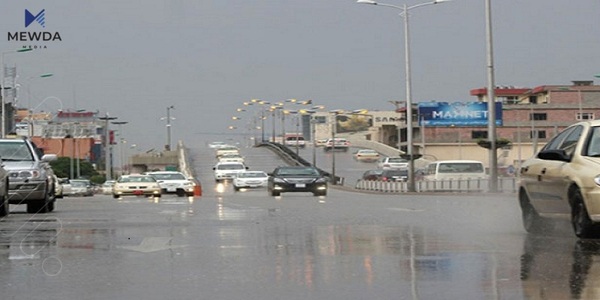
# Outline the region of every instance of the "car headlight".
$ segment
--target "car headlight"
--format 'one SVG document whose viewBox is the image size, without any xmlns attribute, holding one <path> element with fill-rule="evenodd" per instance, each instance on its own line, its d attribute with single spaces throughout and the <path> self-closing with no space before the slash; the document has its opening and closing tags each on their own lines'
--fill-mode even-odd
<svg viewBox="0 0 600 300">
<path fill-rule="evenodd" d="M 39 170 L 35 169 L 30 169 L 32 170 L 22 170 L 14 172 L 10 172 L 17 175 L 15 177 L 19 178 L 30 179 L 41 179 L 41 173 Z"/>
<path fill-rule="evenodd" d="M 599 174 L 594 177 L 594 181 L 596 184 L 596 185 L 600 186 L 600 174 Z"/>
<path fill-rule="evenodd" d="M 323 177 L 318 179 L 314 182 L 319 183 L 325 183 L 329 180 L 327 178 Z"/>
<path fill-rule="evenodd" d="M 285 183 L 285 180 L 284 180 L 280 178 L 273 178 L 273 182 L 276 183 Z"/>
<path fill-rule="evenodd" d="M 187 181 L 189 182 L 185 182 L 184 181 L 183 186 L 192 186 L 193 184 L 194 183 Z"/>
</svg>

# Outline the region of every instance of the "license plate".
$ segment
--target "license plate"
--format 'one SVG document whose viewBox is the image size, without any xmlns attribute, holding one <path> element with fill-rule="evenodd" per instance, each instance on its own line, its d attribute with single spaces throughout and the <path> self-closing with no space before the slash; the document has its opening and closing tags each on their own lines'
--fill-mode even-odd
<svg viewBox="0 0 600 300">
<path fill-rule="evenodd" d="M 166 191 L 171 192 L 175 192 L 178 190 L 176 188 L 170 187 L 166 189 L 168 190 Z"/>
<path fill-rule="evenodd" d="M 299 183 L 294 185 L 296 186 L 294 187 L 299 188 L 305 188 L 306 186 L 306 184 Z"/>
<path fill-rule="evenodd" d="M 132 193 L 135 195 L 142 195 L 143 193 L 143 191 L 141 190 L 136 190 Z"/>
</svg>

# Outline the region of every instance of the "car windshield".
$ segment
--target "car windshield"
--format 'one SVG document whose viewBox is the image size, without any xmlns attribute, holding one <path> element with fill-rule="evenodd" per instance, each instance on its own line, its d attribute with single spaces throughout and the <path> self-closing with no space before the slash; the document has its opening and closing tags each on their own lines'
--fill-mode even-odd
<svg viewBox="0 0 600 300">
<path fill-rule="evenodd" d="M 140 182 L 156 182 L 156 181 L 153 177 L 149 176 L 128 176 L 126 177 L 122 177 L 117 181 L 120 183 Z"/>
<path fill-rule="evenodd" d="M 71 186 L 76 187 L 84 187 L 89 185 L 90 184 L 86 181 L 82 181 L 72 180 L 70 182 Z"/>
<path fill-rule="evenodd" d="M 320 174 L 319 173 L 316 169 L 312 168 L 280 168 L 276 173 L 277 175 L 284 176 L 294 175 L 301 176 L 317 176 Z"/>
<path fill-rule="evenodd" d="M 158 180 L 184 180 L 186 179 L 184 175 L 180 173 L 155 173 L 151 174 L 151 176 Z"/>
<path fill-rule="evenodd" d="M 33 159 L 32 154 L 25 143 L 17 141 L 13 142 L 4 142 L 0 143 L 0 156 L 2 160 L 9 161 L 32 161 Z"/>
<path fill-rule="evenodd" d="M 244 172 L 239 174 L 238 173 L 238 177 L 243 178 L 261 178 L 269 176 L 266 173 L 262 172 Z"/>
<path fill-rule="evenodd" d="M 393 157 L 395 158 L 390 158 L 389 157 L 388 162 L 393 163 L 404 163 L 408 162 L 408 161 L 402 158 L 398 157 Z"/>
<path fill-rule="evenodd" d="M 479 173 L 483 172 L 483 165 L 479 163 L 441 163 L 439 167 L 439 173 Z"/>
<path fill-rule="evenodd" d="M 218 165 L 216 169 L 219 170 L 240 170 L 245 169 L 244 165 L 240 164 L 220 164 L 222 165 Z"/>
</svg>

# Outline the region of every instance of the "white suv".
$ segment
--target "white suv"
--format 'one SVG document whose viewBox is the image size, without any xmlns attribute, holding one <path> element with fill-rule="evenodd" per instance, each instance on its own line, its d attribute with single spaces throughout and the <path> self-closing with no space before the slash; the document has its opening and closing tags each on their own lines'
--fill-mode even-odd
<svg viewBox="0 0 600 300">
<path fill-rule="evenodd" d="M 173 171 L 155 171 L 153 172 L 147 172 L 146 174 L 151 176 L 156 179 L 160 186 L 162 194 L 174 193 L 180 196 L 194 196 L 194 183 L 181 172 Z"/>
<path fill-rule="evenodd" d="M 215 181 L 218 182 L 225 180 L 230 180 L 234 178 L 238 173 L 245 171 L 250 168 L 245 166 L 245 164 L 238 162 L 218 162 L 213 168 Z"/>
</svg>

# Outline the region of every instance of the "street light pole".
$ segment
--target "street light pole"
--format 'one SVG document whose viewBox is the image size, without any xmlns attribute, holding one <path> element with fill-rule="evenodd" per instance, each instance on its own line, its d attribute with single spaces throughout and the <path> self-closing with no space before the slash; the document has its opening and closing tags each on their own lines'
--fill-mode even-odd
<svg viewBox="0 0 600 300">
<path fill-rule="evenodd" d="M 11 53 L 19 53 L 32 51 L 34 49 L 28 48 L 23 48 L 18 50 L 1 52 L 0 55 L 0 96 L 1 116 L 0 137 L 5 139 L 6 135 L 6 108 L 5 89 L 8 89 L 5 85 L 5 75 L 6 69 L 4 65 L 4 55 Z"/>
<path fill-rule="evenodd" d="M 104 149 L 105 155 L 104 154 L 105 164 L 105 174 L 106 180 L 111 180 L 112 178 L 111 170 L 112 166 L 110 148 L 111 147 L 110 142 L 110 137 L 109 124 L 111 120 L 114 120 L 118 118 L 116 117 L 109 117 L 108 111 L 104 117 L 100 117 L 97 119 L 104 120 L 105 122 L 105 130 L 104 134 L 105 140 L 105 151 Z"/>
<path fill-rule="evenodd" d="M 489 192 L 497 192 L 498 188 L 497 156 L 496 149 L 496 118 L 495 95 L 495 87 L 494 76 L 492 35 L 491 6 L 491 0 L 486 0 L 485 6 L 486 10 L 486 35 L 487 57 L 487 75 L 488 83 L 487 87 L 488 107 L 488 139 L 490 144 L 489 155 L 489 175 L 490 173 L 489 188 Z"/>
<path fill-rule="evenodd" d="M 405 57 L 405 73 L 406 95 L 406 116 L 407 122 L 406 126 L 407 130 L 407 154 L 409 159 L 408 172 L 409 173 L 408 192 L 415 192 L 414 167 L 413 144 L 412 104 L 411 83 L 410 56 L 409 18 L 409 11 L 416 8 L 428 5 L 432 5 L 448 1 L 450 0 L 436 0 L 429 2 L 408 6 L 405 4 L 402 6 L 390 5 L 392 4 L 379 3 L 373 0 L 358 0 L 357 3 L 384 6 L 401 10 L 400 14 L 404 19 L 404 35 Z M 400 134 L 397 139 L 400 143 Z"/>
<path fill-rule="evenodd" d="M 167 130 L 167 144 L 165 148 L 165 150 L 170 151 L 171 149 L 171 123 L 170 110 L 173 109 L 174 109 L 174 105 L 173 105 L 166 107 L 167 111 L 167 115 L 166 118 L 167 126 L 166 124 Z"/>
<path fill-rule="evenodd" d="M 128 124 L 128 122 L 126 121 L 118 121 L 114 122 L 110 122 L 113 124 L 118 126 L 118 131 L 119 139 L 118 143 L 119 147 L 120 159 L 119 157 L 121 174 L 122 175 L 124 174 L 123 169 L 123 140 L 122 125 Z"/>
</svg>

